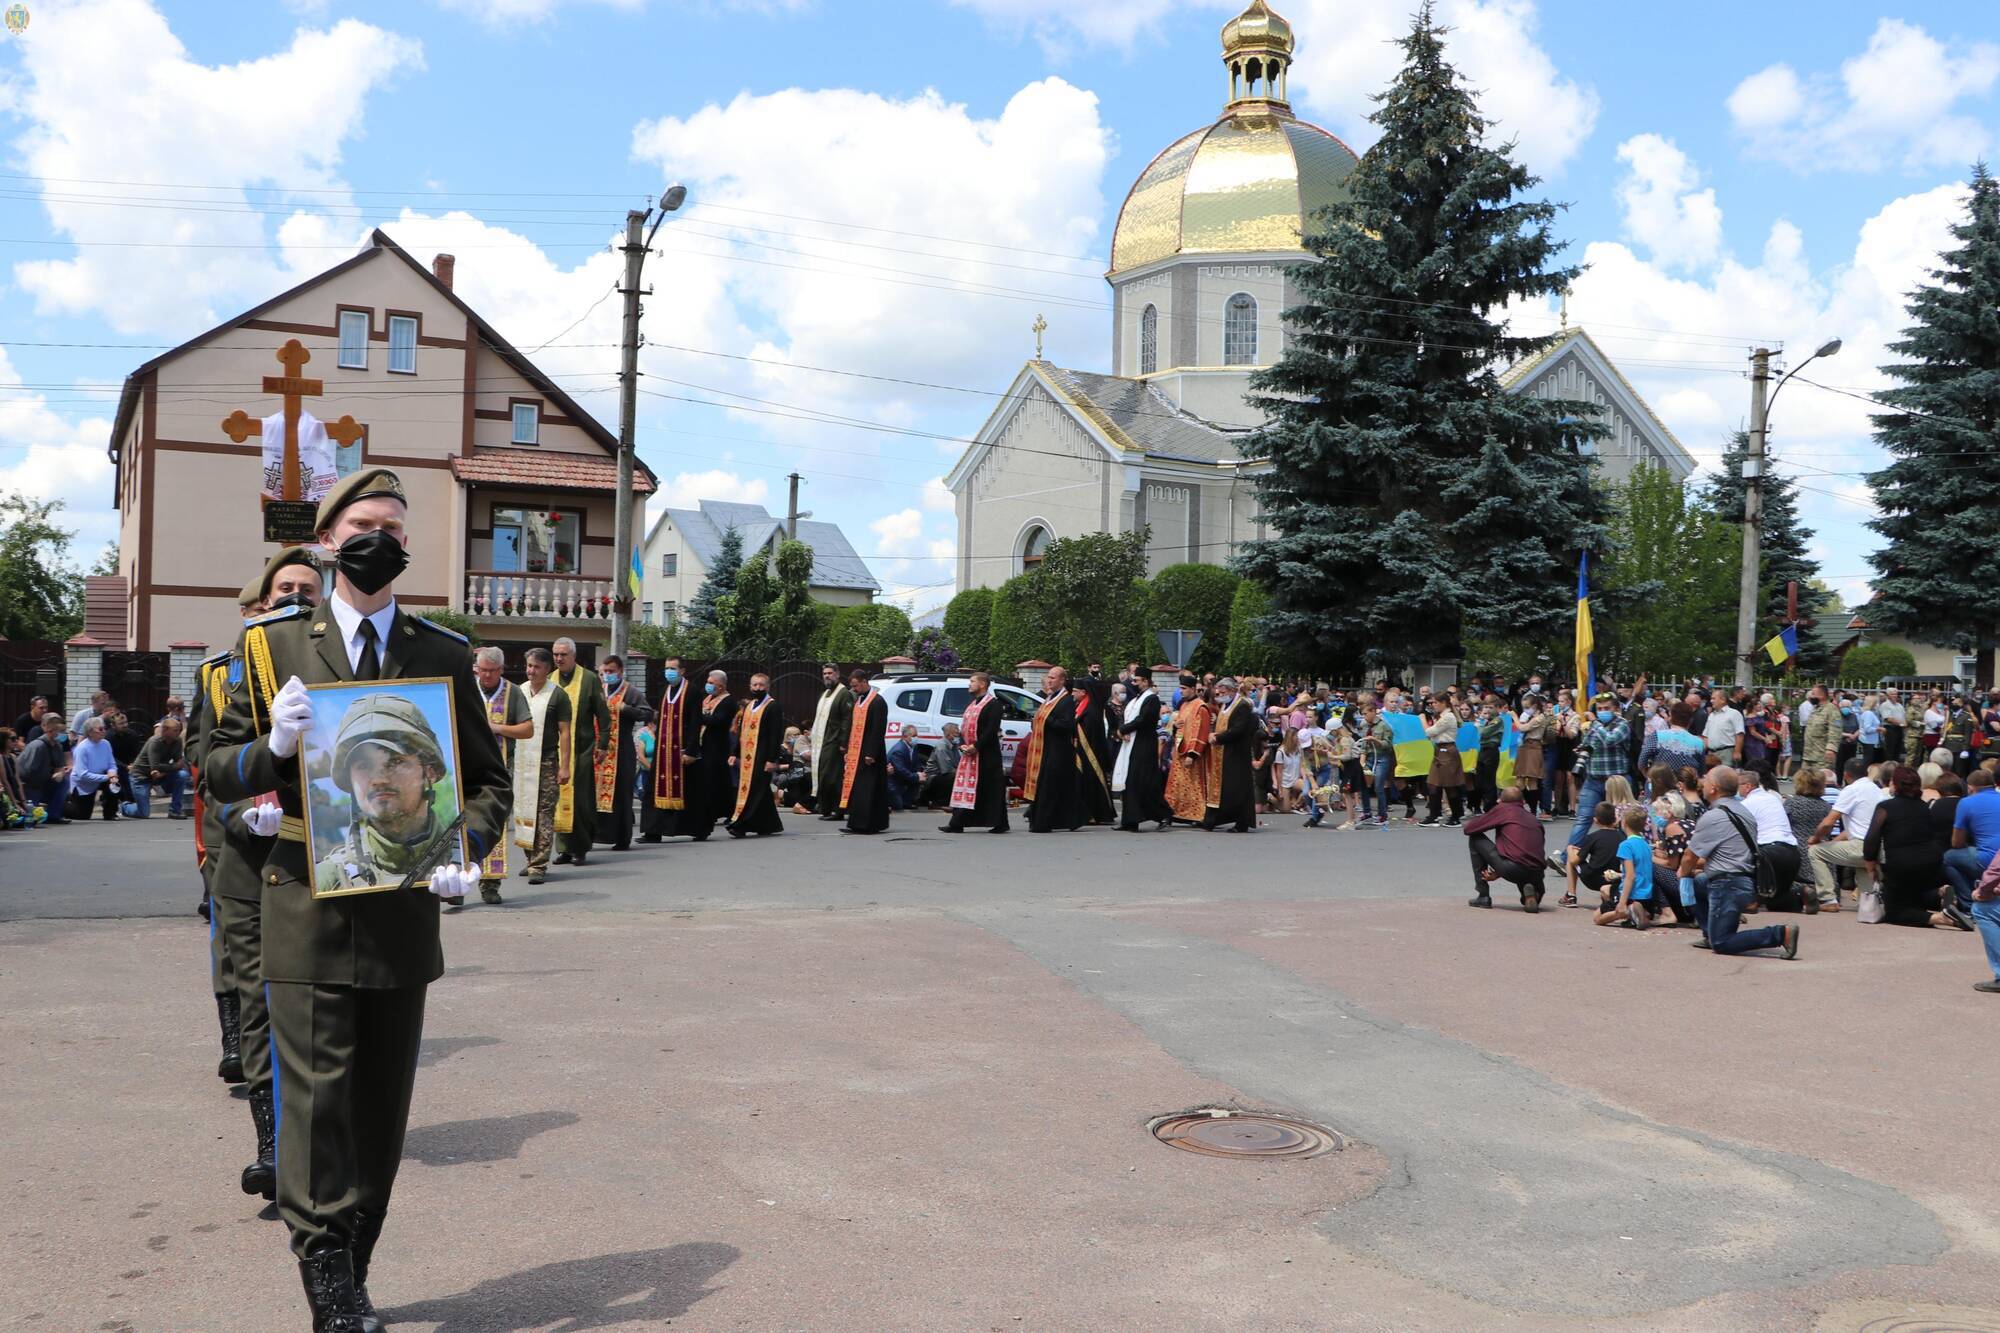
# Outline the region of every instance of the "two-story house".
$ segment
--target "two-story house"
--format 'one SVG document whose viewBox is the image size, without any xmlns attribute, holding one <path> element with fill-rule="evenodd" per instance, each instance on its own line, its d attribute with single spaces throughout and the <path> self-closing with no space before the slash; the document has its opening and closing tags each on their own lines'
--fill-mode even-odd
<svg viewBox="0 0 2000 1333">
<path fill-rule="evenodd" d="M 156 651 L 179 639 L 226 646 L 237 634 L 237 590 L 277 548 L 265 540 L 262 498 L 272 484 L 260 435 L 223 424 L 240 408 L 252 426 L 283 411 L 264 379 L 279 374 L 320 381 L 320 394 L 303 399 L 304 410 L 322 422 L 354 421 L 351 441 L 326 441 L 335 477 L 369 464 L 395 468 L 410 499 L 411 565 L 398 584 L 399 600 L 414 611 L 446 606 L 469 614 L 486 642 L 523 644 L 567 634 L 583 645 L 609 640 L 617 437 L 453 292 L 454 257 L 441 254 L 426 268 L 378 229 L 357 255 L 137 367 L 126 379 L 109 445 L 120 515 L 119 570 L 127 586 L 129 647 Z M 275 358 L 294 340 L 310 359 L 288 367 Z M 633 487 L 641 498 L 655 489 L 653 475 L 641 464 Z"/>
<path fill-rule="evenodd" d="M 744 560 L 775 546 L 785 533 L 785 521 L 756 504 L 703 500 L 693 509 L 670 508 L 660 511 L 645 537 L 641 600 L 634 618 L 661 625 L 676 623 L 681 610 L 692 600 L 719 556 L 725 533 L 734 528 L 740 537 Z M 798 539 L 811 547 L 815 558 L 808 591 L 815 601 L 840 606 L 871 603 L 881 586 L 836 524 L 802 519 L 797 524 Z"/>
</svg>

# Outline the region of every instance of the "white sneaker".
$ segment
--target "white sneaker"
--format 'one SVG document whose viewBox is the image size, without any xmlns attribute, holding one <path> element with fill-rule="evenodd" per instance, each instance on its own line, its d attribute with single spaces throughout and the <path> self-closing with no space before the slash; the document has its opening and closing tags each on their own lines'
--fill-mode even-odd
<svg viewBox="0 0 2000 1333">
<path fill-rule="evenodd" d="M 1355 829 L 1357 825 L 1355 820 L 1348 820 L 1336 826 L 1335 831 L 1347 831 Z"/>
</svg>

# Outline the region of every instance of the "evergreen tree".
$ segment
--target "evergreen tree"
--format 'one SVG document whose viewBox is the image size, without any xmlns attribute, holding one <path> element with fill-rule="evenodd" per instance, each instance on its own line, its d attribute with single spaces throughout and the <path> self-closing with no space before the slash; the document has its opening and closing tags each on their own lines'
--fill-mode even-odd
<svg viewBox="0 0 2000 1333">
<path fill-rule="evenodd" d="M 1868 525 L 1887 540 L 1869 559 L 1878 572 L 1868 616 L 1871 626 L 1939 645 L 1970 645 L 1977 655 L 1976 681 L 1984 689 L 1995 681 L 1993 651 L 2000 634 L 2000 588 L 1983 558 L 2000 526 L 2000 314 L 2000 186 L 1982 163 L 1975 166 L 1966 217 L 1950 229 L 1958 247 L 1944 253 L 1929 282 L 1912 293 L 1906 308 L 1914 322 L 1889 349 L 1906 360 L 1881 369 L 1901 384 L 1875 396 L 1894 410 L 1874 417 L 1875 436 L 1894 461 L 1868 476 L 1880 513 Z"/>
<path fill-rule="evenodd" d="M 719 599 L 734 592 L 743 560 L 741 532 L 732 526 L 724 531 L 716 560 L 710 567 L 694 598 L 687 605 L 682 618 L 691 628 L 714 628 L 717 622 L 717 604 Z"/>
<path fill-rule="evenodd" d="M 1808 548 L 1815 532 L 1802 524 L 1796 481 L 1766 467 L 1762 488 L 1762 522 L 1759 614 L 1753 642 L 1760 647 L 1785 626 L 1788 608 L 1787 583 L 1799 584 L 1800 650 L 1794 669 L 1820 674 L 1832 666 L 1821 644 L 1809 634 L 1813 619 L 1813 598 L 1807 590 L 1820 571 Z M 1740 571 L 1741 528 L 1747 489 L 1741 470 L 1749 447 L 1747 432 L 1735 432 L 1722 458 L 1722 469 L 1703 482 L 1699 504 L 1735 533 Z"/>
<path fill-rule="evenodd" d="M 1321 211 L 1305 244 L 1316 258 L 1291 270 L 1300 299 L 1289 311 L 1285 356 L 1252 381 L 1269 420 L 1253 447 L 1275 465 L 1260 481 L 1264 518 L 1277 535 L 1250 548 L 1237 568 L 1272 592 L 1258 632 L 1272 648 L 1319 670 L 1457 657 L 1465 635 L 1552 635 L 1572 616 L 1578 548 L 1599 549 L 1605 505 L 1578 444 L 1596 413 L 1586 403 L 1504 394 L 1497 371 L 1549 344 L 1547 338 L 1516 336 L 1486 314 L 1512 302 L 1535 303 L 1564 289 L 1577 270 L 1551 265 L 1562 245 L 1550 237 L 1555 205 L 1518 197 L 1538 181 L 1511 160 L 1511 145 L 1487 146 L 1485 121 L 1443 52 L 1443 36 L 1426 3 L 1402 42 L 1405 64 L 1372 117 L 1382 136 L 1347 179 L 1349 199 Z"/>
</svg>

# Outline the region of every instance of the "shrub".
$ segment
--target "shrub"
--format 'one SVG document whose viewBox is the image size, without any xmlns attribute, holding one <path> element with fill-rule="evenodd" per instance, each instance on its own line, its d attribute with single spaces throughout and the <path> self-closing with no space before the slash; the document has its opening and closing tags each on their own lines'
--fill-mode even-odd
<svg viewBox="0 0 2000 1333">
<path fill-rule="evenodd" d="M 1032 599 L 1031 575 L 1023 574 L 1010 579 L 995 591 L 992 604 L 986 662 L 991 670 L 1010 674 L 1020 662 L 1036 659 L 1055 662 L 1059 651 L 1055 634 L 1045 628 Z"/>
<path fill-rule="evenodd" d="M 468 615 L 448 608 L 439 607 L 425 609 L 419 613 L 419 617 L 439 626 L 463 635 L 473 647 L 479 646 L 482 640 L 474 630 L 474 623 Z"/>
<path fill-rule="evenodd" d="M 1265 613 L 1269 603 L 1268 594 L 1250 579 L 1242 579 L 1233 594 L 1224 669 L 1235 674 L 1266 675 L 1273 655 L 1258 632 L 1256 620 Z"/>
<path fill-rule="evenodd" d="M 1151 580 L 1150 600 L 1145 617 L 1145 637 L 1151 654 L 1159 654 L 1157 635 L 1160 630 L 1199 630 L 1203 637 L 1187 667 L 1198 673 L 1220 670 L 1230 643 L 1232 611 L 1239 578 L 1222 567 L 1193 563 L 1182 563 L 1165 568 Z"/>
<path fill-rule="evenodd" d="M 883 602 L 841 608 L 833 618 L 826 640 L 824 657 L 828 660 L 838 662 L 878 662 L 886 657 L 899 655 L 911 639 L 912 627 L 908 617 L 900 608 Z"/>
<path fill-rule="evenodd" d="M 947 605 L 943 620 L 944 635 L 964 666 L 975 669 L 991 666 L 988 656 L 995 591 L 990 588 L 970 588 L 956 594 Z"/>
<path fill-rule="evenodd" d="M 1839 674 L 1843 679 L 1864 680 L 1872 684 L 1884 677 L 1916 675 L 1916 664 L 1913 656 L 1907 649 L 1891 644 L 1875 643 L 1858 646 L 1848 651 L 1841 660 Z"/>
<path fill-rule="evenodd" d="M 942 628 L 932 625 L 916 631 L 904 653 L 914 659 L 919 670 L 927 672 L 956 670 L 962 665 L 961 659 Z"/>
</svg>

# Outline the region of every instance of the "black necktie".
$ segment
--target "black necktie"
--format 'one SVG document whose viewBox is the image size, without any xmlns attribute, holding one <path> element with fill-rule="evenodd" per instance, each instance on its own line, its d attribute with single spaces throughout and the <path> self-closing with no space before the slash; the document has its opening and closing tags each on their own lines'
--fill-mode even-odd
<svg viewBox="0 0 2000 1333">
<path fill-rule="evenodd" d="M 362 648 L 355 670 L 355 680 L 374 680 L 380 676 L 380 662 L 377 644 L 377 629 L 372 619 L 363 619 L 359 631 L 362 642 Z"/>
</svg>

